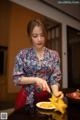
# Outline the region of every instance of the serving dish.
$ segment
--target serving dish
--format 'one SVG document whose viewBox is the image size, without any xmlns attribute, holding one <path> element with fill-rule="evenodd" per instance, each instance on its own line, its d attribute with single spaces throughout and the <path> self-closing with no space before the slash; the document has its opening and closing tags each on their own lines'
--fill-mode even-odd
<svg viewBox="0 0 80 120">
<path fill-rule="evenodd" d="M 74 91 L 76 92 L 67 93 L 66 96 L 71 99 L 76 101 L 80 101 L 80 92 Z"/>
</svg>

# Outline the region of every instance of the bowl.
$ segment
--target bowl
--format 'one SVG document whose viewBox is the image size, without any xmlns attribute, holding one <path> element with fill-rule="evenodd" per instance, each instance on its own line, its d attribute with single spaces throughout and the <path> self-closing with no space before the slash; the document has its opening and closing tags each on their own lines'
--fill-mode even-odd
<svg viewBox="0 0 80 120">
<path fill-rule="evenodd" d="M 71 99 L 76 101 L 80 101 L 80 92 L 74 91 L 76 92 L 67 93 L 66 96 Z"/>
</svg>

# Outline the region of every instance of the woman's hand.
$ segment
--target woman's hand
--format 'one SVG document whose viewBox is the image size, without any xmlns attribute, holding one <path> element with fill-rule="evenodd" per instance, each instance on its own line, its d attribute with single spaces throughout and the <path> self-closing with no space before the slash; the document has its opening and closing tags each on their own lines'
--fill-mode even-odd
<svg viewBox="0 0 80 120">
<path fill-rule="evenodd" d="M 41 78 L 35 77 L 22 77 L 22 78 L 19 82 L 19 84 L 36 84 L 36 86 L 37 86 L 44 91 L 46 91 L 50 92 L 50 89 L 47 83 L 47 81 Z"/>
<path fill-rule="evenodd" d="M 58 91 L 54 93 L 55 96 L 61 98 L 65 97 L 64 96 L 63 92 L 62 91 Z"/>
<path fill-rule="evenodd" d="M 36 85 L 41 89 L 44 91 L 46 91 L 50 92 L 50 89 L 47 83 L 47 81 L 41 78 L 39 78 L 37 77 L 35 81 Z"/>
<path fill-rule="evenodd" d="M 53 84 L 55 85 L 51 85 L 52 92 L 56 97 L 63 98 L 64 96 L 63 92 L 61 91 L 59 91 L 59 85 L 57 84 Z"/>
</svg>

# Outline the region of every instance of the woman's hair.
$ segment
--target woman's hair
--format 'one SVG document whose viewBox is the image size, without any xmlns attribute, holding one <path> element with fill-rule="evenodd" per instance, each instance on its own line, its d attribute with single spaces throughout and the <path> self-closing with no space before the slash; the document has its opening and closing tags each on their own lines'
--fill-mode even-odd
<svg viewBox="0 0 80 120">
<path fill-rule="evenodd" d="M 29 22 L 27 26 L 27 32 L 29 36 L 30 37 L 35 26 L 40 26 L 42 29 L 43 33 L 45 36 L 46 38 L 47 36 L 47 27 L 45 23 L 40 19 L 33 19 L 30 21 Z"/>
</svg>

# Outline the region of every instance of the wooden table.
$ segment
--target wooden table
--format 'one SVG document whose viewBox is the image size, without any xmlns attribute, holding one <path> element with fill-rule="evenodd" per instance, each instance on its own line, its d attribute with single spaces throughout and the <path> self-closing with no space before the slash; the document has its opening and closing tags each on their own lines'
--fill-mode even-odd
<svg viewBox="0 0 80 120">
<path fill-rule="evenodd" d="M 40 110 L 35 107 L 31 108 L 30 106 L 25 106 L 24 108 L 14 111 L 10 116 L 9 114 L 8 120 L 80 120 L 80 103 L 78 102 L 77 104 L 75 101 L 75 103 L 72 101 L 68 99 L 68 107 L 65 113 L 65 114 L 62 115 L 61 113 L 57 112 L 53 111 L 55 110 L 51 111 L 46 111 Z"/>
</svg>

